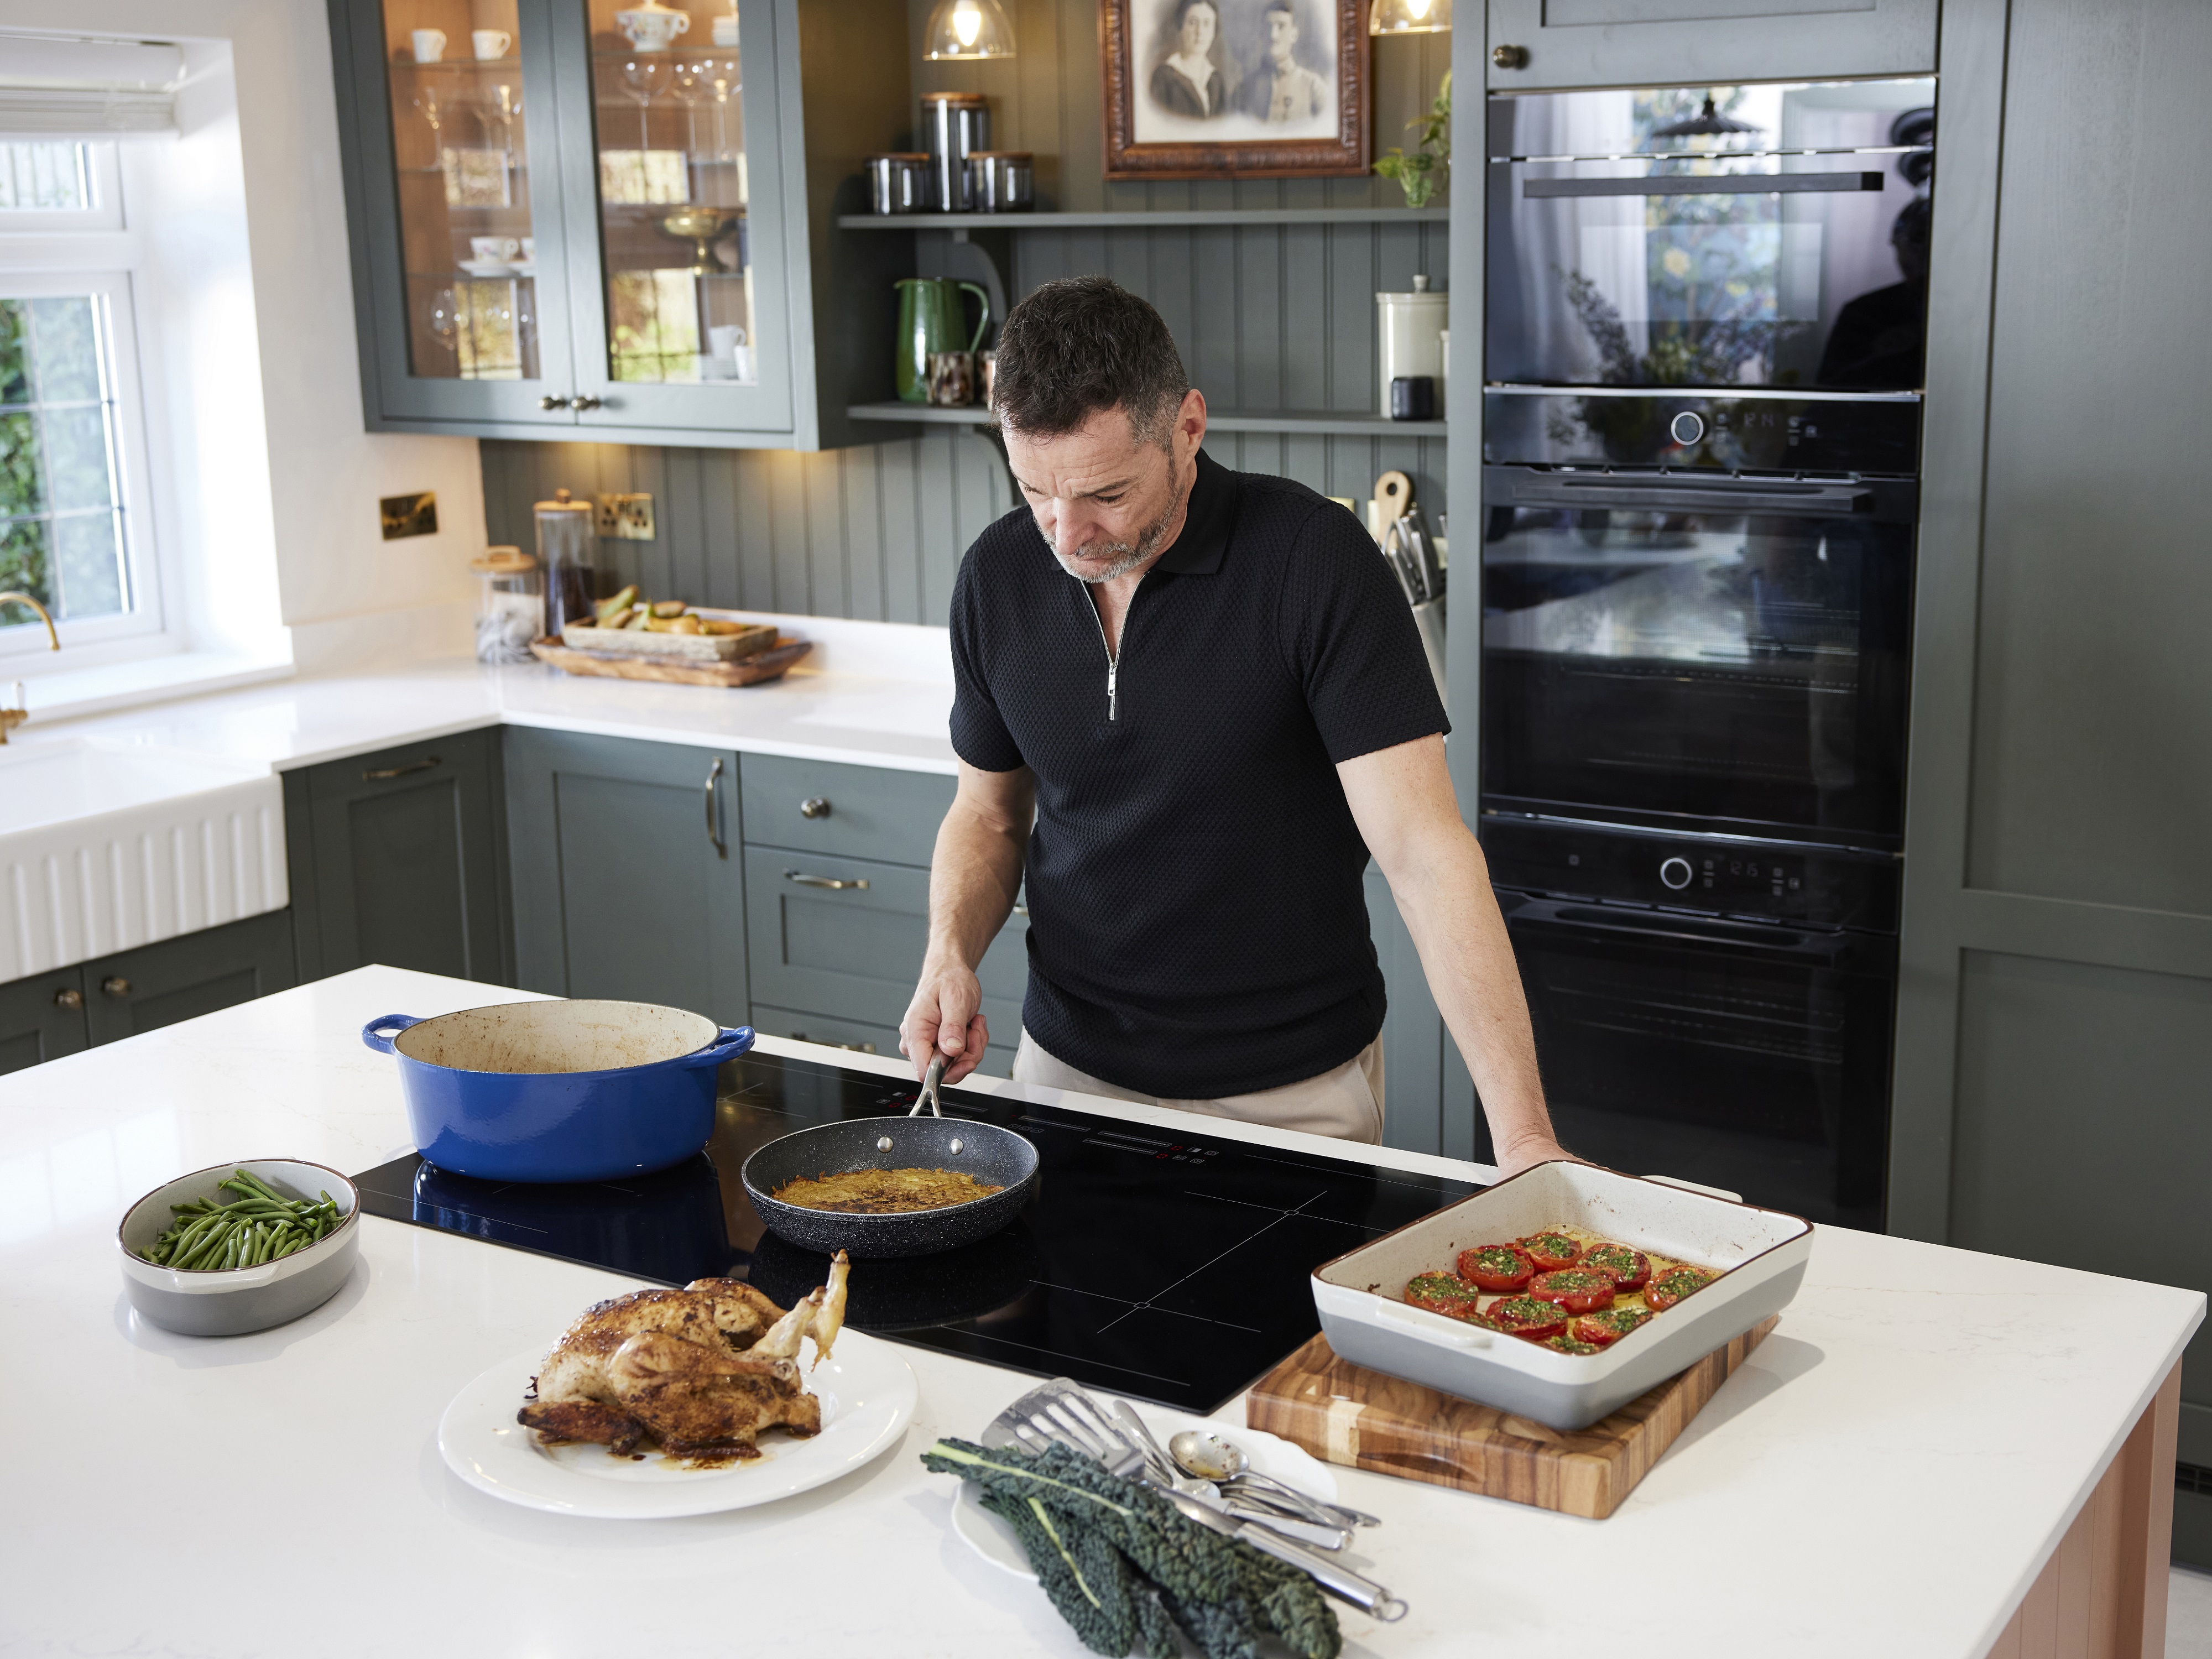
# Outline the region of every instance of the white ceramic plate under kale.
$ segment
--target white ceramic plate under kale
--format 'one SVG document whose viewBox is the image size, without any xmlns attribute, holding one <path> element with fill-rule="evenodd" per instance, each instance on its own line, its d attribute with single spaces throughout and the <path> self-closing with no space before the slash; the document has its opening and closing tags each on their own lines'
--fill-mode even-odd
<svg viewBox="0 0 2212 1659">
<path fill-rule="evenodd" d="M 1267 1475 L 1314 1498 L 1334 1501 L 1339 1487 L 1332 1469 L 1292 1443 L 1267 1432 L 1203 1419 L 1156 1406 L 1131 1401 L 1157 1439 L 1164 1446 L 1170 1436 L 1187 1429 L 1218 1433 L 1245 1452 L 1253 1472 Z M 1030 1583 L 1036 1582 L 1018 1536 L 1009 1525 L 981 1506 L 975 1486 L 963 1480 L 955 1494 L 951 1520 L 957 1536 L 987 1562 Z"/>
<path fill-rule="evenodd" d="M 642 1459 L 613 1455 L 603 1445 L 574 1443 L 548 1447 L 515 1418 L 546 1351 L 538 1347 L 502 1361 L 472 1381 L 452 1401 L 440 1424 L 437 1443 L 448 1467 L 471 1486 L 504 1500 L 550 1512 L 600 1518 L 668 1518 L 750 1507 L 805 1492 L 862 1467 L 899 1442 L 916 1408 L 917 1386 L 914 1373 L 892 1345 L 850 1329 L 841 1336 L 830 1359 L 814 1366 L 811 1339 L 805 1342 L 799 1363 L 805 1389 L 822 1401 L 823 1430 L 803 1439 L 777 1427 L 760 1435 L 761 1458 L 714 1467 L 691 1466 L 645 1446 Z"/>
</svg>

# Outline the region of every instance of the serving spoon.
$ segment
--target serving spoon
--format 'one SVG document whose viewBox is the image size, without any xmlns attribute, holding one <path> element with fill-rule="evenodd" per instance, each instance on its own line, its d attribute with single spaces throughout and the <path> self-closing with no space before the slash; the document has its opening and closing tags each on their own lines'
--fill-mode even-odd
<svg viewBox="0 0 2212 1659">
<path fill-rule="evenodd" d="M 1169 1437 L 1167 1449 L 1176 1466 L 1194 1479 L 1214 1482 L 1226 1489 L 1241 1483 L 1294 1503 L 1309 1512 L 1329 1520 L 1364 1526 L 1380 1525 L 1379 1518 L 1345 1505 L 1316 1498 L 1273 1478 L 1250 1470 L 1249 1456 L 1238 1447 L 1215 1433 L 1185 1430 Z"/>
</svg>

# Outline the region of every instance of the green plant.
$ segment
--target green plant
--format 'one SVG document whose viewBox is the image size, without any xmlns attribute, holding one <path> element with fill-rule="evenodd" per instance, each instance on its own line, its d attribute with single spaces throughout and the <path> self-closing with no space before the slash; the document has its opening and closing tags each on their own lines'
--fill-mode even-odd
<svg viewBox="0 0 2212 1659">
<path fill-rule="evenodd" d="M 1420 130 L 1419 147 L 1410 154 L 1395 146 L 1372 167 L 1376 174 L 1395 179 L 1402 185 L 1408 208 L 1424 207 L 1435 191 L 1448 179 L 1450 157 L 1451 75 L 1448 70 L 1442 79 L 1440 91 L 1426 115 L 1408 122 L 1407 126 Z"/>
</svg>

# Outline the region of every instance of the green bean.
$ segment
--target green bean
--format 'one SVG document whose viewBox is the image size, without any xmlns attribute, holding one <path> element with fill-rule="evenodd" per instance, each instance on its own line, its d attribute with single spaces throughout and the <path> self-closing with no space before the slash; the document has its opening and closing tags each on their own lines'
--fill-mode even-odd
<svg viewBox="0 0 2212 1659">
<path fill-rule="evenodd" d="M 326 1189 L 314 1200 L 286 1198 L 251 1171 L 239 1166 L 217 1186 L 238 1195 L 227 1203 L 214 1195 L 169 1205 L 173 1220 L 141 1254 L 143 1259 L 179 1271 L 219 1271 L 269 1263 L 315 1244 L 333 1233 L 346 1218 Z"/>
</svg>

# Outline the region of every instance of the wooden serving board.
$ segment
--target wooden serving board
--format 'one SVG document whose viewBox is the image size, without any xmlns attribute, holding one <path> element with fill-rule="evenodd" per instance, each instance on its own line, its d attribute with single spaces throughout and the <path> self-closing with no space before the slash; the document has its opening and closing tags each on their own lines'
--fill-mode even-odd
<svg viewBox="0 0 2212 1659">
<path fill-rule="evenodd" d="M 726 662 L 774 648 L 781 641 L 775 627 L 764 624 L 743 624 L 736 633 L 705 635 L 586 626 L 579 623 L 567 625 L 557 644 L 598 654 L 708 664 Z"/>
<path fill-rule="evenodd" d="M 1605 1518 L 1615 1510 L 1738 1365 L 1778 1322 L 1772 1316 L 1668 1382 L 1583 1430 L 1566 1431 L 1344 1362 L 1319 1334 L 1253 1387 L 1245 1403 L 1249 1426 L 1283 1437 L 1326 1462 L 1430 1482 L 1589 1518 Z"/>
<path fill-rule="evenodd" d="M 594 653 L 572 648 L 547 637 L 532 641 L 530 649 L 538 659 L 572 674 L 719 687 L 738 687 L 778 678 L 811 650 L 811 641 L 784 640 L 769 650 L 723 663 L 690 662 Z"/>
</svg>

